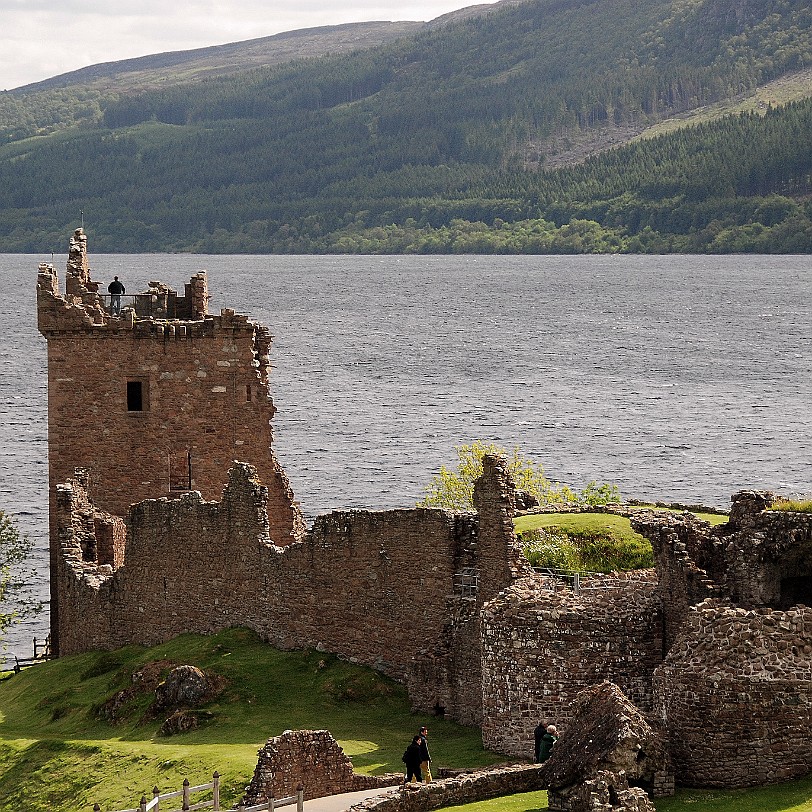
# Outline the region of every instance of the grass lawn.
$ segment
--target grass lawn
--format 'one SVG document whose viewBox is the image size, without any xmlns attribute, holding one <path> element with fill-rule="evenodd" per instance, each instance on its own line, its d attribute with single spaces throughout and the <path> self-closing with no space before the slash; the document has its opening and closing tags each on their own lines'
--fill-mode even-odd
<svg viewBox="0 0 812 812">
<path fill-rule="evenodd" d="M 521 533 L 540 528 L 559 528 L 565 532 L 577 534 L 590 533 L 602 533 L 611 534 L 625 540 L 645 540 L 642 536 L 633 531 L 628 518 L 606 513 L 548 513 L 530 514 L 519 516 L 514 519 L 514 525 L 517 532 Z M 725 523 L 728 515 L 703 513 L 695 513 L 697 517 L 705 520 L 714 525 Z M 651 510 L 667 510 L 652 507 Z"/>
<path fill-rule="evenodd" d="M 194 784 L 207 782 L 216 769 L 222 776 L 222 802 L 236 803 L 253 774 L 258 750 L 268 738 L 289 729 L 329 729 L 360 773 L 401 772 L 401 753 L 424 718 L 412 714 L 404 688 L 376 673 L 318 652 L 280 652 L 260 642 L 251 631 L 231 630 L 214 636 L 185 635 L 169 643 L 149 649 L 131 647 L 115 652 L 77 655 L 42 664 L 0 682 L 0 811 L 5 812 L 75 812 L 98 803 L 104 811 L 135 807 L 143 793 L 150 799 L 154 784 L 163 792 L 179 789 L 185 776 Z M 170 737 L 157 735 L 162 717 L 148 721 L 143 718 L 152 696 L 143 696 L 128 704 L 123 719 L 113 724 L 98 717 L 98 705 L 131 683 L 131 674 L 145 663 L 165 658 L 177 664 L 188 663 L 222 675 L 229 681 L 225 692 L 207 708 L 212 719 L 196 731 Z M 483 766 L 507 760 L 482 748 L 480 730 L 431 718 L 431 747 L 437 767 Z"/>
<path fill-rule="evenodd" d="M 733 812 L 812 812 L 812 775 L 802 779 L 768 787 L 739 790 L 678 790 L 674 797 L 659 799 L 655 803 L 657 812 Z"/>
<path fill-rule="evenodd" d="M 469 812 L 539 812 L 548 808 L 547 791 L 537 791 L 506 796 L 499 798 L 462 805 L 447 808 L 451 810 L 463 810 Z"/>
<path fill-rule="evenodd" d="M 727 791 L 721 790 L 678 790 L 675 796 L 655 800 L 656 812 L 812 812 L 812 776 L 806 778 L 769 787 Z M 539 791 L 514 795 L 452 808 L 457 811 L 472 812 L 538 812 L 547 808 L 547 792 Z"/>
<path fill-rule="evenodd" d="M 558 569 L 603 572 L 634 570 L 653 566 L 653 555 L 650 542 L 632 529 L 629 518 L 603 512 L 528 514 L 514 518 L 514 528 L 522 537 L 527 557 L 534 566 Z M 701 513 L 696 515 L 712 524 L 724 523 L 728 519 L 724 515 Z"/>
</svg>

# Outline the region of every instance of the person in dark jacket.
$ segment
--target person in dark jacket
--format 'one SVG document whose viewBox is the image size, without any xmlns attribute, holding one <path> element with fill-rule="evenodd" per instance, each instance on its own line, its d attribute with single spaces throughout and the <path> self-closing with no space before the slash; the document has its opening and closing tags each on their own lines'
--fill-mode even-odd
<svg viewBox="0 0 812 812">
<path fill-rule="evenodd" d="M 549 723 L 546 721 L 540 721 L 534 730 L 534 759 L 537 764 L 539 762 L 539 758 L 541 743 L 547 727 Z"/>
<path fill-rule="evenodd" d="M 536 758 L 536 763 L 542 763 L 548 759 L 553 748 L 558 738 L 558 731 L 554 725 L 548 725 L 545 732 L 541 738 L 540 743 L 537 749 Z"/>
<path fill-rule="evenodd" d="M 125 292 L 125 287 L 119 280 L 118 276 L 115 276 L 113 282 L 110 283 L 108 287 L 108 292 L 111 297 L 111 305 L 110 303 L 111 315 L 120 316 L 121 306 L 121 297 Z"/>
<path fill-rule="evenodd" d="M 409 783 L 413 779 L 422 783 L 422 774 L 420 765 L 422 757 L 420 742 L 420 736 L 417 735 L 413 737 L 412 743 L 406 749 L 402 758 L 406 765 L 407 774 L 404 783 Z"/>
<path fill-rule="evenodd" d="M 420 740 L 421 758 L 421 770 L 423 778 L 425 782 L 432 782 L 432 777 L 430 767 L 431 758 L 427 742 L 428 728 L 424 726 L 419 729 L 418 736 Z"/>
</svg>

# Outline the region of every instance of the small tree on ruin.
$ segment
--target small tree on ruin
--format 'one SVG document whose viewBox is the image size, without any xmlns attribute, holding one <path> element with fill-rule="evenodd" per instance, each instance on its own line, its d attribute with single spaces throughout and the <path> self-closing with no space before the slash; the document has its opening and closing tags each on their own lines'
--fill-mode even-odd
<svg viewBox="0 0 812 812">
<path fill-rule="evenodd" d="M 581 492 L 567 485 L 549 480 L 545 475 L 543 466 L 523 456 L 516 446 L 510 453 L 499 445 L 478 440 L 470 444 L 455 447 L 459 463 L 454 470 L 442 466 L 425 490 L 425 497 L 416 504 L 420 507 L 433 507 L 462 512 L 473 511 L 473 484 L 483 471 L 483 457 L 487 454 L 495 454 L 506 458 L 516 488 L 527 492 L 538 500 L 539 505 L 566 504 L 598 505 L 621 501 L 621 497 L 617 486 L 607 483 L 589 482 Z"/>
</svg>

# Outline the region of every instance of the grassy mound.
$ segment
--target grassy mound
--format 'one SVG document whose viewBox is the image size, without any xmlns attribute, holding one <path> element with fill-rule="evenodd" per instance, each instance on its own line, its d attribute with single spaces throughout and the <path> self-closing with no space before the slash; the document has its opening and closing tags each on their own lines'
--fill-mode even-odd
<svg viewBox="0 0 812 812">
<path fill-rule="evenodd" d="M 360 773 L 400 772 L 403 748 L 424 718 L 412 715 L 405 689 L 379 674 L 319 652 L 280 652 L 263 643 L 250 631 L 235 629 L 213 636 L 186 635 L 154 648 L 130 647 L 113 652 L 77 655 L 42 664 L 0 683 L 0 811 L 24 809 L 28 812 L 72 812 L 99 803 L 103 811 L 134 807 L 156 784 L 162 792 L 179 789 L 185 776 L 194 784 L 207 782 L 216 769 L 222 775 L 222 803 L 235 804 L 253 774 L 258 749 L 267 739 L 289 729 L 329 729 Z M 195 665 L 222 678 L 223 691 L 200 711 L 197 729 L 174 737 L 158 733 L 164 717 L 152 714 L 153 692 L 133 690 L 133 674 L 156 670 L 163 675 L 177 663 Z M 505 759 L 482 748 L 480 730 L 432 718 L 432 753 L 439 767 L 483 766 Z"/>
<path fill-rule="evenodd" d="M 515 521 L 516 530 L 520 534 L 525 553 L 533 566 L 570 570 L 584 570 L 598 572 L 622 571 L 645 568 L 653 565 L 652 549 L 648 540 L 633 531 L 628 519 L 611 514 L 601 513 L 562 513 L 558 514 L 534 514 L 518 517 Z"/>
<path fill-rule="evenodd" d="M 628 518 L 606 513 L 565 513 L 530 514 L 516 517 L 514 526 L 522 541 L 525 553 L 533 566 L 570 570 L 583 570 L 597 572 L 623 571 L 653 567 L 653 556 L 650 542 L 632 529 Z M 728 516 L 718 514 L 694 514 L 714 525 L 725 522 Z"/>
</svg>

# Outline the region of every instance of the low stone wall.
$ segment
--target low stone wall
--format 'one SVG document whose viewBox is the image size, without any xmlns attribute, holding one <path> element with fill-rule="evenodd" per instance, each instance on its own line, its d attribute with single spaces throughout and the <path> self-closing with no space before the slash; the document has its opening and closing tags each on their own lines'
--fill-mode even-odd
<svg viewBox="0 0 812 812">
<path fill-rule="evenodd" d="M 553 592 L 546 588 L 541 577 L 522 578 L 483 608 L 482 639 L 483 741 L 486 747 L 515 756 L 533 758 L 533 730 L 540 721 L 549 721 L 566 730 L 570 704 L 580 691 L 606 679 L 616 684 L 635 705 L 644 710 L 652 708 L 652 674 L 663 658 L 661 613 L 655 593 L 656 578 L 651 570 L 646 572 L 595 580 L 579 593 L 564 590 Z"/>
<path fill-rule="evenodd" d="M 299 785 L 303 786 L 305 800 L 365 789 L 399 785 L 404 778 L 399 774 L 377 776 L 355 775 L 351 762 L 328 730 L 311 731 L 287 731 L 280 736 L 271 738 L 259 751 L 257 766 L 243 800 L 246 805 L 258 804 L 272 797 L 278 799 L 296 794 Z"/>
<path fill-rule="evenodd" d="M 678 783 L 690 786 L 734 788 L 776 783 L 804 775 L 812 771 L 812 608 L 800 605 L 785 612 L 767 609 L 747 610 L 724 605 L 716 600 L 708 600 L 692 610 L 680 637 L 654 676 L 657 716 L 663 719 L 669 732 Z"/>
<path fill-rule="evenodd" d="M 543 789 L 539 782 L 539 765 L 529 765 L 523 764 L 478 771 L 429 783 L 402 785 L 400 789 L 384 795 L 368 799 L 351 807 L 352 812 L 424 812 L 438 808 L 475 802 L 512 794 Z"/>
</svg>

